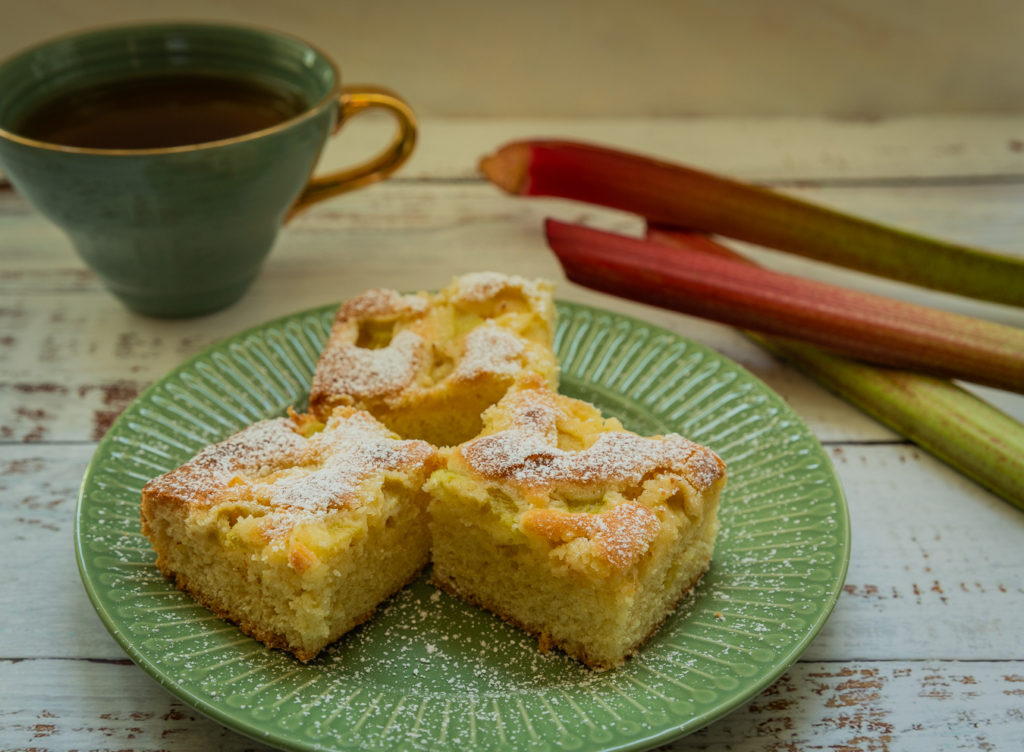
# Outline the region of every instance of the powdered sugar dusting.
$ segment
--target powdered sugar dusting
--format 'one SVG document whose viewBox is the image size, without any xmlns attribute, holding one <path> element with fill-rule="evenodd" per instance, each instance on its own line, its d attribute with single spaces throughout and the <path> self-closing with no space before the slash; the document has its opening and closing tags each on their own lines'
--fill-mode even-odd
<svg viewBox="0 0 1024 752">
<path fill-rule="evenodd" d="M 463 275 L 455 279 L 450 287 L 453 301 L 480 302 L 493 298 L 508 288 L 519 289 L 527 298 L 536 299 L 543 297 L 541 285 L 537 280 L 530 280 L 518 275 L 507 275 L 495 272 L 476 272 Z"/>
<path fill-rule="evenodd" d="M 463 356 L 454 373 L 454 379 L 472 379 L 484 374 L 513 375 L 522 369 L 520 359 L 525 349 L 523 340 L 511 332 L 489 320 L 466 335 Z"/>
<path fill-rule="evenodd" d="M 340 305 L 327 342 L 316 366 L 310 392 L 310 410 L 320 417 L 337 404 L 361 406 L 383 416 L 387 410 L 410 407 L 451 391 L 453 402 L 458 402 L 460 388 L 475 389 L 482 378 L 492 377 L 501 382 L 533 370 L 556 371 L 548 335 L 555 312 L 549 282 L 483 271 L 455 278 L 449 286 L 435 294 L 402 295 L 393 289 L 373 289 Z M 459 434 L 458 442 L 469 437 Z M 480 308 L 468 304 L 484 303 Z"/>
<path fill-rule="evenodd" d="M 325 430 L 311 438 L 312 450 L 325 457 L 322 472 L 326 478 L 339 479 L 341 486 L 357 488 L 362 479 L 375 474 L 404 470 L 424 463 L 436 454 L 435 448 L 423 441 L 394 439 L 390 431 L 368 413 L 359 411 L 344 417 L 336 415 L 329 420 Z M 306 496 L 291 494 L 286 498 L 282 495 L 282 503 L 312 509 L 323 503 L 321 498 L 314 494 Z"/>
<path fill-rule="evenodd" d="M 365 413 L 356 413 L 345 419 L 332 417 L 324 431 L 314 435 L 310 440 L 306 455 L 320 458 L 321 464 L 297 469 L 292 474 L 268 486 L 267 492 L 272 506 L 321 514 L 333 508 L 350 505 L 357 500 L 361 484 L 370 477 L 420 464 L 434 453 L 433 447 L 421 441 L 403 441 L 392 439 L 386 429 Z"/>
<path fill-rule="evenodd" d="M 657 515 L 645 506 L 635 501 L 629 501 L 597 514 L 582 514 L 556 509 L 531 509 L 524 512 L 521 523 L 524 530 L 537 534 L 555 543 L 566 543 L 578 538 L 586 538 L 592 541 L 600 555 L 614 566 L 625 569 L 644 555 L 657 535 L 661 523 Z"/>
<path fill-rule="evenodd" d="M 706 489 L 722 476 L 724 463 L 713 451 L 699 445 L 693 445 L 702 451 L 694 451 L 687 460 L 687 475 L 692 485 L 699 490 Z"/>
<path fill-rule="evenodd" d="M 397 394 L 413 384 L 420 368 L 425 365 L 429 347 L 423 337 L 412 329 L 402 328 L 403 324 L 423 316 L 429 310 L 429 301 L 425 295 L 403 295 L 392 289 L 379 288 L 367 291 L 343 303 L 338 309 L 328 342 L 321 354 L 311 385 L 310 404 L 313 412 L 320 417 L 339 401 L 345 404 Z M 357 346 L 361 324 L 368 321 L 393 325 L 397 330 L 385 346 L 377 349 Z M 330 400 L 341 396 L 342 400 Z"/>
<path fill-rule="evenodd" d="M 389 472 L 411 471 L 424 466 L 436 456 L 436 449 L 423 441 L 399 440 L 367 413 L 343 408 L 330 418 L 325 428 L 308 439 L 292 430 L 293 421 L 284 418 L 259 422 L 220 443 L 205 449 L 183 466 L 148 483 L 144 493 L 171 497 L 189 504 L 201 503 L 207 505 L 239 499 L 270 508 L 261 523 L 267 536 L 281 533 L 299 520 L 356 504 L 363 482 Z"/>
<path fill-rule="evenodd" d="M 345 343 L 325 349 L 317 369 L 316 391 L 348 395 L 355 399 L 375 398 L 400 392 L 414 382 L 417 372 L 427 355 L 428 345 L 420 335 L 410 330 L 402 330 L 395 335 L 385 348 L 375 349 L 361 348 L 352 343 Z"/>
<path fill-rule="evenodd" d="M 590 447 L 579 451 L 567 451 L 557 447 L 557 409 L 543 403 L 543 392 L 530 390 L 516 394 L 512 410 L 512 426 L 506 430 L 474 439 L 461 447 L 461 454 L 475 471 L 484 477 L 507 480 L 529 487 L 546 487 L 558 485 L 637 484 L 654 471 L 682 474 L 699 490 L 709 487 L 722 473 L 722 463 L 711 451 L 676 434 L 669 434 L 657 439 L 643 437 L 624 431 L 603 432 Z M 531 395 L 536 395 L 536 404 L 529 404 Z"/>
<path fill-rule="evenodd" d="M 429 304 L 425 298 L 418 295 L 403 295 L 394 289 L 378 288 L 369 290 L 345 302 L 339 307 L 336 317 L 336 321 L 345 321 L 352 319 L 389 316 L 414 315 L 425 313 Z"/>
<path fill-rule="evenodd" d="M 144 493 L 198 501 L 208 496 L 211 490 L 225 486 L 238 474 L 245 473 L 254 476 L 266 475 L 281 465 L 298 461 L 307 442 L 292 429 L 293 422 L 285 417 L 261 421 L 251 425 L 223 441 L 203 449 L 185 465 L 150 481 L 145 486 Z"/>
<path fill-rule="evenodd" d="M 627 502 L 597 515 L 583 515 L 590 523 L 592 529 L 590 535 L 609 562 L 618 567 L 625 568 L 644 555 L 656 537 L 660 522 L 656 514 L 641 504 L 634 502 Z"/>
</svg>

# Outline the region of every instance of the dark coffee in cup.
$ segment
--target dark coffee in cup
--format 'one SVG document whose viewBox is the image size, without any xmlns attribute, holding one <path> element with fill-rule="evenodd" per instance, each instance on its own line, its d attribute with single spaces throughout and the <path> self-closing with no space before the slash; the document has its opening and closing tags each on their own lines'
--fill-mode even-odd
<svg viewBox="0 0 1024 752">
<path fill-rule="evenodd" d="M 309 105 L 299 92 L 252 78 L 182 73 L 125 78 L 66 92 L 45 101 L 21 117 L 10 130 L 26 137 L 59 145 L 103 149 L 144 149 L 183 146 L 227 139 L 275 126 L 305 111 Z"/>
</svg>

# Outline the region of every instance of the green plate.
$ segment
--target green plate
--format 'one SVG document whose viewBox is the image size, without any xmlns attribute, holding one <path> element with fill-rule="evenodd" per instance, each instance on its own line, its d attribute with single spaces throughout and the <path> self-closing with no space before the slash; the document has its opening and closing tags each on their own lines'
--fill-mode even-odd
<svg viewBox="0 0 1024 752">
<path fill-rule="evenodd" d="M 270 322 L 217 344 L 160 379 L 127 409 L 100 444 L 83 480 L 77 512 L 76 543 L 81 576 L 99 616 L 133 660 L 175 695 L 226 726 L 266 743 L 293 750 L 408 749 L 536 750 L 646 749 L 693 731 L 730 712 L 766 688 L 793 663 L 824 624 L 842 588 L 849 556 L 849 519 L 841 488 L 825 452 L 802 421 L 758 379 L 713 351 L 642 321 L 579 305 L 560 303 L 556 346 L 562 365 L 562 391 L 589 400 L 640 433 L 678 432 L 715 449 L 728 464 L 729 482 L 721 504 L 722 527 L 710 570 L 696 590 L 638 654 L 621 669 L 595 674 L 556 651 L 541 655 L 534 640 L 490 615 L 435 590 L 422 578 L 384 604 L 375 617 L 304 666 L 282 651 L 268 650 L 178 592 L 155 570 L 153 553 L 139 531 L 138 499 L 143 483 L 249 423 L 305 404 L 309 380 L 335 310 L 325 307 Z"/>
</svg>

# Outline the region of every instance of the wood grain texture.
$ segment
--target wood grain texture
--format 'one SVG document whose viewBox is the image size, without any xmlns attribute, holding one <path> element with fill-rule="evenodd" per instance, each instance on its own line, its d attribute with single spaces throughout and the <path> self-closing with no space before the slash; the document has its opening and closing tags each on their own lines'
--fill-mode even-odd
<svg viewBox="0 0 1024 752">
<path fill-rule="evenodd" d="M 987 750 L 1017 750 L 1024 741 L 1021 699 L 1024 688 L 1024 661 L 958 663 L 949 661 L 875 662 L 858 660 L 840 663 L 801 662 L 795 666 L 755 699 L 717 723 L 659 749 L 746 752 L 787 752 L 821 750 L 856 752 Z M 0 661 L 0 736 L 7 750 L 46 752 L 70 749 L 195 752 L 217 749 L 227 752 L 262 751 L 269 748 L 222 727 L 177 700 L 132 665 L 66 660 Z"/>
<path fill-rule="evenodd" d="M 891 117 L 884 119 L 848 119 L 804 117 L 576 118 L 423 118 L 421 146 L 399 174 L 399 179 L 469 179 L 477 177 L 476 166 L 480 157 L 507 141 L 530 137 L 568 138 L 598 142 L 685 163 L 747 180 L 795 185 L 825 182 L 878 185 L 887 182 L 914 183 L 937 179 L 944 183 L 965 184 L 980 179 L 1017 179 L 1024 171 L 1024 139 L 1021 127 L 1023 116 L 1009 115 L 947 115 Z M 334 167 L 355 161 L 385 141 L 387 120 L 353 120 L 325 150 L 323 167 Z"/>
<path fill-rule="evenodd" d="M 0 378 L 0 441 L 74 441 L 98 439 L 117 412 L 144 386 L 190 355 L 228 335 L 259 322 L 308 307 L 335 302 L 381 282 L 404 290 L 443 286 L 452 275 L 481 268 L 561 279 L 557 265 L 542 243 L 540 225 L 546 213 L 634 232 L 640 225 L 631 217 L 557 201 L 514 200 L 483 184 L 393 182 L 317 208 L 287 227 L 252 291 L 228 311 L 190 321 L 160 321 L 131 315 L 109 296 L 41 216 L 15 212 L 25 204 L 17 195 L 0 196 L 0 294 L 0 350 L 8 364 Z M 1024 186 L 987 184 L 943 189 L 929 186 L 800 189 L 802 195 L 919 230 L 1010 250 L 1024 234 L 1024 220 L 1015 207 L 1024 201 Z M 822 440 L 892 440 L 893 434 L 779 364 L 725 326 L 622 301 L 561 282 L 558 296 L 637 316 L 711 346 L 755 372 L 796 407 Z M 1024 326 L 1024 311 L 920 290 L 769 251 L 753 251 L 758 260 L 774 268 Z M 1014 415 L 1024 416 L 1024 397 L 990 390 L 985 394 Z M 22 235 L 38 239 L 27 263 L 22 239 Z M 62 398 L 60 415 L 53 411 L 54 396 Z"/>
<path fill-rule="evenodd" d="M 162 321 L 131 315 L 104 292 L 61 235 L 12 191 L 0 191 L 0 524 L 5 532 L 0 567 L 0 749 L 258 750 L 264 747 L 220 727 L 172 697 L 131 663 L 95 615 L 78 579 L 72 542 L 76 490 L 97 441 L 124 407 L 151 382 L 197 351 L 247 327 L 381 284 L 407 289 L 441 286 L 454 274 L 482 268 L 560 277 L 541 239 L 540 221 L 546 214 L 628 232 L 640 229 L 635 218 L 558 201 L 515 201 L 473 177 L 476 157 L 505 140 L 544 133 L 616 143 L 777 186 L 795 194 L 912 229 L 1024 254 L 1024 117 L 911 119 L 865 123 L 818 120 L 425 121 L 422 148 L 400 178 L 316 207 L 286 228 L 250 295 L 228 311 L 191 321 Z M 729 328 L 596 294 L 562 283 L 559 296 L 636 316 L 709 345 L 755 372 L 794 407 L 823 441 L 848 494 L 854 549 L 846 585 L 833 616 L 796 666 L 746 707 L 668 749 L 785 752 L 911 750 L 1017 750 L 1024 747 L 1024 653 L 1018 627 L 1024 620 L 1024 584 L 1019 565 L 1023 515 L 769 357 Z M 917 290 L 758 249 L 757 259 L 769 266 L 1024 326 L 1024 312 Z M 347 160 L 380 137 L 372 121 L 328 153 L 325 164 Z M 981 388 L 980 393 L 1024 419 L 1024 397 Z"/>
</svg>

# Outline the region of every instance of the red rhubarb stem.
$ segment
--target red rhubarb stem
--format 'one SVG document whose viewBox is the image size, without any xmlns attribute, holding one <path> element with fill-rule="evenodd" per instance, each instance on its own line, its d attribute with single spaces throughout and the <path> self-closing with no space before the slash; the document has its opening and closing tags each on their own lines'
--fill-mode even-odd
<svg viewBox="0 0 1024 752">
<path fill-rule="evenodd" d="M 1024 259 L 919 236 L 834 211 L 765 189 L 682 166 L 598 146 L 566 141 L 523 141 L 510 144 L 480 162 L 481 171 L 493 182 L 508 192 L 522 195 L 564 197 L 632 212 L 655 222 L 734 238 L 934 289 L 1024 307 Z"/>
<path fill-rule="evenodd" d="M 871 362 L 965 380 L 1024 393 L 1024 331 L 999 324 L 761 269 L 741 262 L 548 219 L 546 227 L 548 241 L 570 279 L 586 287 L 759 332 L 797 339 Z"/>
<path fill-rule="evenodd" d="M 766 350 L 885 425 L 905 436 L 929 452 L 1019 508 L 1024 510 L 1024 425 L 950 381 L 908 371 L 879 367 L 845 358 L 790 340 L 760 335 L 747 331 L 746 335 Z M 650 241 L 732 259 L 753 265 L 752 261 L 706 236 L 663 226 L 648 226 L 646 236 Z"/>
</svg>

